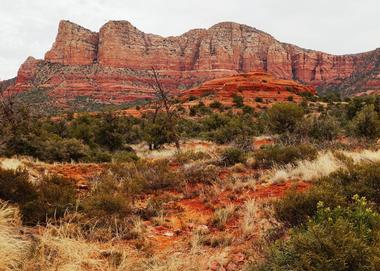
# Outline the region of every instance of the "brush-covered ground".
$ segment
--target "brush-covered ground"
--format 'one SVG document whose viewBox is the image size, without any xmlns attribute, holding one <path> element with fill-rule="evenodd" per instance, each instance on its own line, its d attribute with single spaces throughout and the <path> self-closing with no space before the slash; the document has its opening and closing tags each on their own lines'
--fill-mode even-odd
<svg viewBox="0 0 380 271">
<path fill-rule="evenodd" d="M 51 117 L 37 116 L 24 108 L 13 107 L 13 111 L 2 110 L 0 176 L 0 270 L 253 270 L 380 270 L 380 218 L 378 214 L 380 199 L 380 151 L 376 142 L 380 134 L 379 98 L 368 96 L 342 101 L 316 97 L 306 97 L 298 104 L 292 101 L 274 104 L 258 109 L 244 105 L 244 98 L 233 98 L 230 107 L 216 102 L 206 105 L 200 100 L 184 109 L 179 101 L 174 107 L 176 111 L 175 130 L 168 126 L 168 119 L 163 111 L 155 116 L 153 108 L 135 109 L 141 115 L 137 118 L 118 113 L 86 114 Z M 180 150 L 173 143 L 178 135 L 180 142 Z"/>
</svg>

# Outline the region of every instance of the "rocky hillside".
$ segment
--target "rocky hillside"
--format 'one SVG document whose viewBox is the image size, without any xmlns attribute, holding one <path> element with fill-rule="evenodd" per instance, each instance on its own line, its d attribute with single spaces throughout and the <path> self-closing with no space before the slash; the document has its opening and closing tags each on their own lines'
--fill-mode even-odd
<svg viewBox="0 0 380 271">
<path fill-rule="evenodd" d="M 54 98 L 55 103 L 59 106 L 64 106 L 84 98 L 103 103 L 120 104 L 152 97 L 152 92 L 148 83 L 150 79 L 148 71 L 153 67 L 158 70 L 161 78 L 166 87 L 174 91 L 192 88 L 210 79 L 255 71 L 264 71 L 283 79 L 292 79 L 318 87 L 322 91 L 336 90 L 348 94 L 380 90 L 380 49 L 362 54 L 337 56 L 310 50 L 306 50 L 290 44 L 281 43 L 270 35 L 252 27 L 230 22 L 219 23 L 208 29 L 195 29 L 176 37 L 163 37 L 142 32 L 126 21 L 111 21 L 102 26 L 99 32 L 93 32 L 68 21 L 61 21 L 56 39 L 51 49 L 45 55 L 45 60 L 39 60 L 29 57 L 19 69 L 17 79 L 11 90 L 15 92 L 23 92 L 30 89 L 41 89 L 48 90 L 47 95 Z"/>
<path fill-rule="evenodd" d="M 206 105 L 216 101 L 228 106 L 233 105 L 233 98 L 237 95 L 242 97 L 246 106 L 258 107 L 263 103 L 267 104 L 282 101 L 286 101 L 290 99 L 297 102 L 302 100 L 301 94 L 307 93 L 316 94 L 316 91 L 314 87 L 301 84 L 291 80 L 278 79 L 267 73 L 261 72 L 252 72 L 250 73 L 243 73 L 236 75 L 218 78 L 205 82 L 198 87 L 183 92 L 183 96 L 186 101 L 190 96 L 195 97 L 202 97 L 202 100 Z M 189 103 L 194 104 L 196 103 L 190 101 Z"/>
</svg>

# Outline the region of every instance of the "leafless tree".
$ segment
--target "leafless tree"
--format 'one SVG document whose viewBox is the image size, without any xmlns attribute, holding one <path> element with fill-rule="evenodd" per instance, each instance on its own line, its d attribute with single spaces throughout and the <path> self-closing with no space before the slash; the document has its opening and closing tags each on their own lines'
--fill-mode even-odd
<svg viewBox="0 0 380 271">
<path fill-rule="evenodd" d="M 155 109 L 153 117 L 153 123 L 155 123 L 158 114 L 161 109 L 165 110 L 166 119 L 171 133 L 173 137 L 173 140 L 177 149 L 180 150 L 180 138 L 177 129 L 178 116 L 175 108 L 172 101 L 170 100 L 169 93 L 162 85 L 159 79 L 158 74 L 154 67 L 151 68 L 153 78 L 153 82 L 149 83 L 151 87 L 155 92 L 156 99 L 157 99 L 154 103 L 154 109 Z"/>
</svg>

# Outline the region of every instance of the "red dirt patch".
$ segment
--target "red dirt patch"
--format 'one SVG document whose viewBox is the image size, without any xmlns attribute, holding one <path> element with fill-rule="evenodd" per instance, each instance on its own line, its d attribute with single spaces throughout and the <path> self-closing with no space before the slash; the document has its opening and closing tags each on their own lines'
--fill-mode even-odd
<svg viewBox="0 0 380 271">
<path fill-rule="evenodd" d="M 290 180 L 290 181 L 285 182 L 280 184 L 272 184 L 268 186 L 260 186 L 255 190 L 250 193 L 250 197 L 251 196 L 255 198 L 265 198 L 282 197 L 286 192 L 295 187 L 297 191 L 301 191 L 300 192 L 304 191 L 310 187 L 312 185 L 308 182 L 302 181 L 296 183 Z"/>
</svg>

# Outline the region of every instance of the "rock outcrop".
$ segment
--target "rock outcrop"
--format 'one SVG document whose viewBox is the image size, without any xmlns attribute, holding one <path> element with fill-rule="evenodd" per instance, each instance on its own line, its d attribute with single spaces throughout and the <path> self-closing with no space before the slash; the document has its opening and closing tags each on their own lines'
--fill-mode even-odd
<svg viewBox="0 0 380 271">
<path fill-rule="evenodd" d="M 216 100 L 226 105 L 233 105 L 233 97 L 236 95 L 243 96 L 245 105 L 255 106 L 264 102 L 267 104 L 277 101 L 287 101 L 291 96 L 293 101 L 301 101 L 302 99 L 301 94 L 307 93 L 316 94 L 316 91 L 314 87 L 301 84 L 292 80 L 278 79 L 267 73 L 261 72 L 254 72 L 250 73 L 246 73 L 214 79 L 206 82 L 195 88 L 185 91 L 182 96 L 186 101 L 189 96 L 203 97 L 204 102 L 211 102 Z"/>
<path fill-rule="evenodd" d="M 90 97 L 97 101 L 111 103 L 122 103 L 152 97 L 152 91 L 149 86 L 149 72 L 153 66 L 159 73 L 165 87 L 173 91 L 193 88 L 208 80 L 224 76 L 255 71 L 264 71 L 282 79 L 291 79 L 318 87 L 321 91 L 338 90 L 347 95 L 363 92 L 380 92 L 380 49 L 361 54 L 337 56 L 316 51 L 303 49 L 293 45 L 279 42 L 270 35 L 252 27 L 230 22 L 219 23 L 208 29 L 196 29 L 176 37 L 163 37 L 142 32 L 126 21 L 111 21 L 102 26 L 98 34 L 68 21 L 60 21 L 57 38 L 50 51 L 46 53 L 44 61 L 30 58 L 20 67 L 15 85 L 11 89 L 17 93 L 32 88 L 47 89 L 49 95 L 62 102 L 79 97 Z"/>
<path fill-rule="evenodd" d="M 54 43 L 51 50 L 45 54 L 45 61 L 53 63 L 58 63 L 66 65 L 90 65 L 96 62 L 98 51 L 98 43 L 99 41 L 98 34 L 84 28 L 68 21 L 60 21 L 59 27 L 58 34 Z"/>
</svg>

